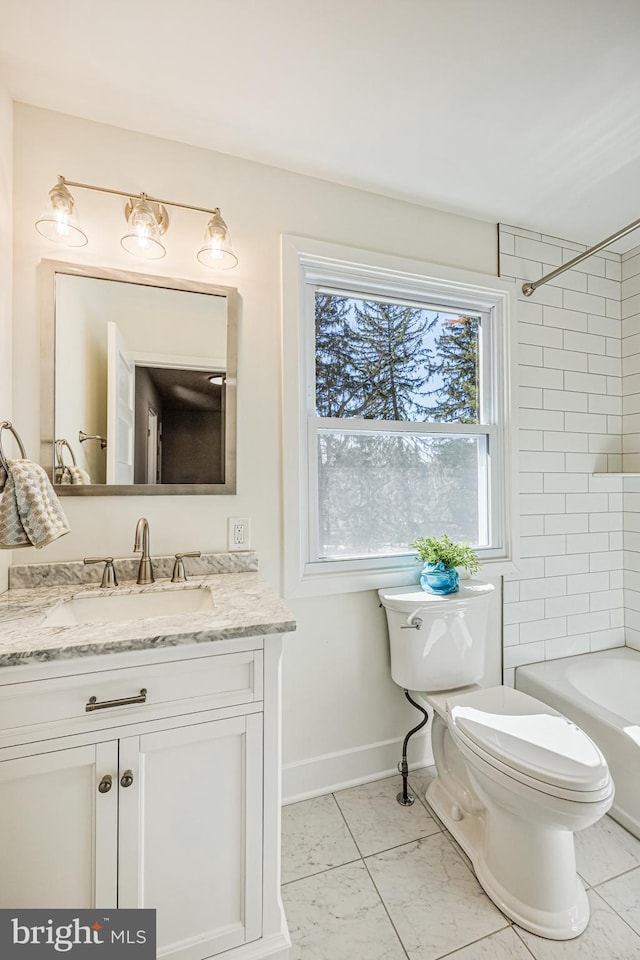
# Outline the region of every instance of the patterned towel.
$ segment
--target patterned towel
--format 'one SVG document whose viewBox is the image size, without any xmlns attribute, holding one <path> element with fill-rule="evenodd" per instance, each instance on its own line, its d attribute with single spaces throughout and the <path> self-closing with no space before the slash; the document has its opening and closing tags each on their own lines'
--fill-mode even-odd
<svg viewBox="0 0 640 960">
<path fill-rule="evenodd" d="M 59 482 L 63 485 L 77 485 L 79 484 L 84 485 L 91 484 L 90 475 L 82 468 L 76 465 L 63 466 L 61 477 Z"/>
<path fill-rule="evenodd" d="M 0 549 L 13 549 L 32 546 L 39 548 L 46 546 L 54 540 L 70 532 L 66 516 L 43 468 L 38 464 L 26 459 L 7 460 L 9 468 L 8 474 L 0 465 Z"/>
</svg>

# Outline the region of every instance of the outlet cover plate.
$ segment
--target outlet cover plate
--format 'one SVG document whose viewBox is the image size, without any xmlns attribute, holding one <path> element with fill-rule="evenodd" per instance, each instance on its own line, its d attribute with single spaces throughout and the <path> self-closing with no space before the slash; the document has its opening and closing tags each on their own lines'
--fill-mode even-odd
<svg viewBox="0 0 640 960">
<path fill-rule="evenodd" d="M 231 551 L 241 551 L 251 549 L 251 524 L 249 518 L 230 517 L 228 520 L 228 549 Z"/>
</svg>

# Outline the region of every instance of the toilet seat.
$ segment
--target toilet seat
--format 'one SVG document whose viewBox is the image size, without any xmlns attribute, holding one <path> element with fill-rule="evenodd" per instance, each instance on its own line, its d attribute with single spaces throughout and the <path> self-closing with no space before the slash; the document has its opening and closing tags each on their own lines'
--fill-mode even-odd
<svg viewBox="0 0 640 960">
<path fill-rule="evenodd" d="M 495 687 L 451 696 L 446 703 L 448 724 L 455 739 L 474 755 L 497 770 L 537 791 L 563 799 L 584 802 L 598 802 L 609 796 L 612 790 L 611 779 L 605 759 L 597 747 L 583 731 L 561 714 L 532 697 L 507 687 Z"/>
</svg>

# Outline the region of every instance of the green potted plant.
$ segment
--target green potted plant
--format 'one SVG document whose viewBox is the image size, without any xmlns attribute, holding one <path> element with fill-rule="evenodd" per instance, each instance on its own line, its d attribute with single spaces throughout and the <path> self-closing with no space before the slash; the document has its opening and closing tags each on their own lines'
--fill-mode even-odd
<svg viewBox="0 0 640 960">
<path fill-rule="evenodd" d="M 476 554 L 468 543 L 454 543 L 446 534 L 441 537 L 424 537 L 413 542 L 409 545 L 417 551 L 419 559 L 423 561 L 423 568 L 420 578 L 420 583 L 423 590 L 445 595 L 459 590 L 459 574 L 456 567 L 460 567 L 473 574 L 479 570 L 480 564 Z"/>
</svg>

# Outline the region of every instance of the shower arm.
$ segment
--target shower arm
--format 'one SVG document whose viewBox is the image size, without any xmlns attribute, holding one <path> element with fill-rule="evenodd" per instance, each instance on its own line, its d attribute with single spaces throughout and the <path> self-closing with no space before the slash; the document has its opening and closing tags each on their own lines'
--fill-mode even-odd
<svg viewBox="0 0 640 960">
<path fill-rule="evenodd" d="M 594 246 L 591 247 L 558 268 L 535 281 L 529 281 L 524 283 L 522 289 L 523 294 L 527 297 L 531 296 L 538 287 L 550 281 L 584 260 L 640 227 L 640 219 L 637 219 Z"/>
</svg>

